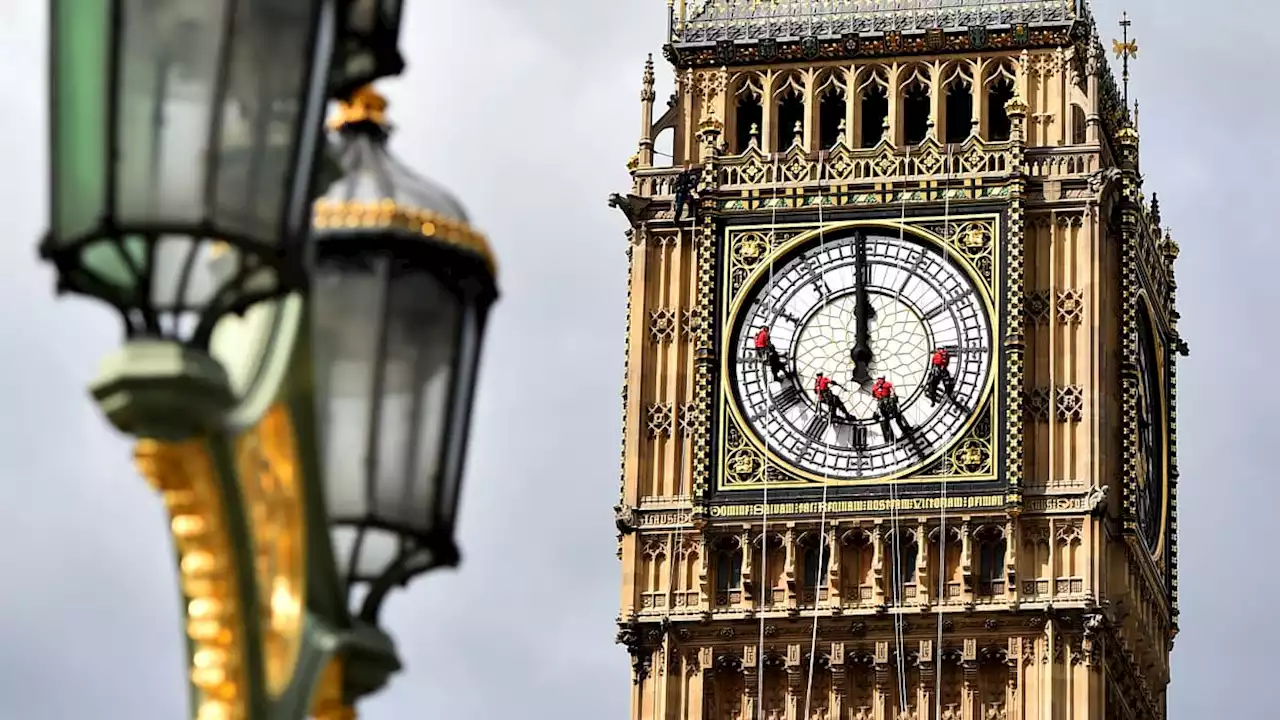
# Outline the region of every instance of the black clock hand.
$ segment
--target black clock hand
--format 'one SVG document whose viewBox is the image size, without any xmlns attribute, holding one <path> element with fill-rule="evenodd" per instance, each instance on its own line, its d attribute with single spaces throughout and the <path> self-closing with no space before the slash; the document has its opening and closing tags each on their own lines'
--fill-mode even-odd
<svg viewBox="0 0 1280 720">
<path fill-rule="evenodd" d="M 867 291 L 868 272 L 866 254 L 866 240 L 864 234 L 858 233 L 855 238 L 855 345 L 851 352 L 852 360 L 854 362 L 853 381 L 858 384 L 865 384 L 870 378 L 869 366 L 873 358 L 870 343 L 869 323 L 871 311 Z"/>
</svg>

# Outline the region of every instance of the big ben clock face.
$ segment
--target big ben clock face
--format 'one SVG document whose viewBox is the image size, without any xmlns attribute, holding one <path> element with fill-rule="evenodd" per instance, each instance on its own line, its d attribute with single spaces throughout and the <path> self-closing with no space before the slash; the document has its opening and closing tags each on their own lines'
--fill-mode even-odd
<svg viewBox="0 0 1280 720">
<path fill-rule="evenodd" d="M 748 289 L 731 330 L 735 356 L 729 362 L 730 381 L 741 415 L 762 445 L 785 462 L 810 475 L 835 480 L 863 480 L 890 477 L 915 467 L 957 439 L 967 426 L 988 387 L 992 353 L 989 304 L 966 270 L 935 244 L 895 230 L 872 230 L 818 238 L 779 260 Z"/>
<path fill-rule="evenodd" d="M 1157 349 L 1154 331 L 1148 313 L 1139 312 L 1137 357 L 1138 373 L 1138 406 L 1137 431 L 1138 457 L 1136 512 L 1139 532 L 1149 552 L 1156 553 L 1159 549 L 1163 522 L 1165 491 L 1164 455 L 1165 451 L 1163 410 Z"/>
</svg>

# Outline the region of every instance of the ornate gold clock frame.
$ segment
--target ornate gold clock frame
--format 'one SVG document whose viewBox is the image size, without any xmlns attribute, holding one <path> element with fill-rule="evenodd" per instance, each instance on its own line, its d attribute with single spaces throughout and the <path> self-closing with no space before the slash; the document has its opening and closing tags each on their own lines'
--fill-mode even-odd
<svg viewBox="0 0 1280 720">
<path fill-rule="evenodd" d="M 898 220 L 847 220 L 823 223 L 787 223 L 775 225 L 734 225 L 726 228 L 720 285 L 722 293 L 716 326 L 727 329 L 734 325 L 746 291 L 762 279 L 775 259 L 825 234 L 852 228 L 884 228 L 895 232 L 900 229 L 917 239 L 940 248 L 975 284 L 994 337 L 999 337 L 1000 317 L 992 297 L 997 295 L 1002 280 L 1000 271 L 1001 215 L 976 213 L 963 215 L 914 217 L 905 222 Z M 883 486 L 889 480 L 916 483 L 993 481 L 999 478 L 1000 448 L 998 428 L 1000 417 L 992 391 L 1002 375 L 997 361 L 983 389 L 976 411 L 969 417 L 960 435 L 915 464 L 886 477 L 857 481 L 831 480 L 793 468 L 765 447 L 752 431 L 748 430 L 728 385 L 729 363 L 735 355 L 727 332 L 721 340 L 721 384 L 718 401 L 716 447 L 718 451 L 717 493 L 759 489 L 767 481 L 770 487 L 781 489 L 811 486 L 814 481 L 827 481 L 835 485 Z M 992 348 L 993 357 L 999 359 L 998 349 Z"/>
</svg>

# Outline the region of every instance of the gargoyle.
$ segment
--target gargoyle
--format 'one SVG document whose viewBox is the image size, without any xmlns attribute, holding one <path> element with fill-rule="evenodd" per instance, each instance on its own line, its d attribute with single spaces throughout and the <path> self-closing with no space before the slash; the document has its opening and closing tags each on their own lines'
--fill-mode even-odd
<svg viewBox="0 0 1280 720">
<path fill-rule="evenodd" d="M 1105 512 L 1107 504 L 1107 499 L 1110 488 L 1107 486 L 1097 486 L 1092 489 L 1086 497 L 1085 502 L 1091 514 L 1095 517 L 1099 517 Z"/>
<path fill-rule="evenodd" d="M 1121 176 L 1121 171 L 1117 168 L 1113 167 L 1109 167 L 1098 170 L 1088 176 L 1088 181 L 1091 191 L 1098 193 L 1105 192 L 1114 182 L 1118 181 Z"/>
<path fill-rule="evenodd" d="M 636 528 L 635 523 L 636 520 L 634 510 L 630 505 L 619 505 L 614 507 L 615 517 L 615 523 L 619 532 L 625 535 L 634 532 Z"/>
<path fill-rule="evenodd" d="M 651 199 L 629 194 L 625 196 L 614 192 L 608 197 L 609 207 L 618 208 L 625 215 L 628 222 L 633 229 L 638 229 L 642 223 L 644 213 L 652 201 Z"/>
</svg>

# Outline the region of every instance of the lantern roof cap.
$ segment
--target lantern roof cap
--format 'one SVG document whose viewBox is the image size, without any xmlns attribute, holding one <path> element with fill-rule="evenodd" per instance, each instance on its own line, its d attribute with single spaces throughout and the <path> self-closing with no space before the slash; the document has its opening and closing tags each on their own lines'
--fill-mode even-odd
<svg viewBox="0 0 1280 720">
<path fill-rule="evenodd" d="M 334 133 L 332 153 L 342 173 L 316 201 L 314 223 L 316 234 L 407 231 L 454 245 L 480 256 L 492 271 L 495 264 L 487 239 L 470 225 L 470 219 L 461 202 L 442 186 L 417 173 L 389 152 L 387 143 L 392 127 L 386 117 L 387 100 L 369 85 L 355 92 L 349 100 L 341 103 L 329 126 Z"/>
</svg>

